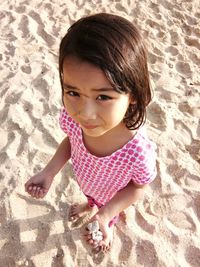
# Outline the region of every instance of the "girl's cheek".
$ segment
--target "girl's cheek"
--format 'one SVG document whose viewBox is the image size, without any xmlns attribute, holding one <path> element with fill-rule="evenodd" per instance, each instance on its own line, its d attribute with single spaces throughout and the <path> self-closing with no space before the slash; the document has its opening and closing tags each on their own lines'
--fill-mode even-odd
<svg viewBox="0 0 200 267">
<path fill-rule="evenodd" d="M 64 105 L 67 109 L 70 114 L 72 114 L 76 113 L 77 108 L 79 107 L 79 102 L 78 104 L 76 100 L 71 100 L 64 98 Z"/>
</svg>

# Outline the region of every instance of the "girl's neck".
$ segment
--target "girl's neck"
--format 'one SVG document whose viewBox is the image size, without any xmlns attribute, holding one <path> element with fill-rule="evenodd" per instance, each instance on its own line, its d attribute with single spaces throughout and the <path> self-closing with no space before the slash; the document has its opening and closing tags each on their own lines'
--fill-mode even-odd
<svg viewBox="0 0 200 267">
<path fill-rule="evenodd" d="M 108 132 L 105 134 L 101 136 L 97 137 L 92 137 L 88 136 L 83 133 L 83 141 L 85 146 L 90 153 L 98 157 L 103 157 L 111 155 L 111 154 L 120 149 L 127 143 L 132 139 L 133 139 L 136 133 L 136 131 L 132 131 L 126 128 L 127 127 L 122 127 L 119 131 L 119 129 L 115 132 Z"/>
</svg>

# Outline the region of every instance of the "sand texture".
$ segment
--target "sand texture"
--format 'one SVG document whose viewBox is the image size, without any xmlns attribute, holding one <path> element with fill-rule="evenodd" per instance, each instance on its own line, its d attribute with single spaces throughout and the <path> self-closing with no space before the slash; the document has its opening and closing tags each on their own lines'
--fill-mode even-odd
<svg viewBox="0 0 200 267">
<path fill-rule="evenodd" d="M 126 0 L 122 1 L 96 0 L 89 1 L 75 0 L 64 1 L 52 0 L 35 1 L 31 0 L 0 0 L 0 39 L 0 209 L 0 267 L 24 266 L 29 267 L 91 267 L 95 266 L 106 267 L 181 267 L 200 267 L 200 105 L 200 7 L 199 0 L 186 1 L 182 0 Z M 24 184 L 28 178 L 42 169 L 51 157 L 64 136 L 58 125 L 59 112 L 61 105 L 61 92 L 58 73 L 58 50 L 60 41 L 70 25 L 82 16 L 104 11 L 124 16 L 137 24 L 145 37 L 149 51 L 149 65 L 154 93 L 153 101 L 148 109 L 148 128 L 149 136 L 158 146 L 158 157 L 157 162 L 158 176 L 148 189 L 144 198 L 127 210 L 127 226 L 121 220 L 114 231 L 114 243 L 109 254 L 94 254 L 89 247 L 80 236 L 87 218 L 82 218 L 75 222 L 68 222 L 68 214 L 70 205 L 75 202 L 84 203 L 85 199 L 81 193 L 73 175 L 70 163 L 57 175 L 47 196 L 41 200 L 31 198 L 24 190 Z"/>
</svg>

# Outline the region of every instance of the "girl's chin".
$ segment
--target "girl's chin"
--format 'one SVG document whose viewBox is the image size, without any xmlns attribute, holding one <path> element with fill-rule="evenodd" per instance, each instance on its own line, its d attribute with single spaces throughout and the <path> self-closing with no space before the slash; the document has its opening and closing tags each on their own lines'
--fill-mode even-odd
<svg viewBox="0 0 200 267">
<path fill-rule="evenodd" d="M 94 137 L 98 137 L 102 136 L 105 132 L 106 131 L 101 131 L 100 129 L 96 130 L 98 129 L 84 129 L 82 128 L 83 133 L 87 136 Z"/>
</svg>

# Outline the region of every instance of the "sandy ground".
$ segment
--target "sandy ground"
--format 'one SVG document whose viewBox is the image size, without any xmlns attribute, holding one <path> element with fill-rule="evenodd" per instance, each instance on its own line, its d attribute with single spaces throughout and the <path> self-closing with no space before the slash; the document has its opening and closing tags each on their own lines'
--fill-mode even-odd
<svg viewBox="0 0 200 267">
<path fill-rule="evenodd" d="M 0 0 L 0 31 L 1 35 L 0 52 L 0 195 L 0 266 L 11 267 L 17 266 L 38 267 L 91 267 L 95 266 L 110 267 L 138 267 L 142 266 L 157 267 L 200 267 L 200 188 L 199 184 L 200 164 L 200 26 L 200 5 L 198 0 L 188 1 L 181 0 L 113 1 L 103 0 L 93 1 L 68 1 L 46 0 L 40 1 L 28 0 L 8 1 Z M 58 49 L 60 41 L 71 23 L 83 16 L 103 11 L 121 15 L 137 23 L 146 39 L 149 50 L 149 65 L 154 93 L 154 99 L 148 110 L 148 125 L 149 136 L 158 145 L 158 177 L 149 188 L 143 199 L 127 210 L 127 226 L 121 220 L 115 229 L 113 246 L 109 254 L 93 254 L 80 236 L 85 219 L 72 223 L 67 220 L 69 208 L 74 201 L 83 203 L 84 199 L 74 179 L 70 164 L 57 176 L 47 196 L 42 200 L 31 199 L 24 190 L 24 184 L 29 177 L 41 169 L 48 162 L 64 135 L 58 124 L 58 118 L 61 105 L 61 94 L 58 73 Z"/>
</svg>

